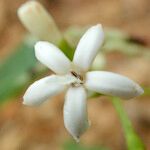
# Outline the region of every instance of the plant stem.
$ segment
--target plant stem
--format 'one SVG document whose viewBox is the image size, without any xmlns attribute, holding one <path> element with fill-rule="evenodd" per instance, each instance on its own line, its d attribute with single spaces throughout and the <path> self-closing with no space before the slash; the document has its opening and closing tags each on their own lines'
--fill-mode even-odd
<svg viewBox="0 0 150 150">
<path fill-rule="evenodd" d="M 128 117 L 125 111 L 119 98 L 114 97 L 111 99 L 114 106 L 119 116 L 124 132 L 126 141 L 127 142 L 127 146 L 128 150 L 145 150 L 145 147 L 141 139 L 140 138 L 136 133 L 132 126 L 131 122 Z"/>
</svg>

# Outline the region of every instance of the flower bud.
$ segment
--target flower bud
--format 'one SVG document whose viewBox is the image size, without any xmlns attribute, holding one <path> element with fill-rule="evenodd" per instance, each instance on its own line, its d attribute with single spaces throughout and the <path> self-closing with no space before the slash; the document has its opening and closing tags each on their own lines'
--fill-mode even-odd
<svg viewBox="0 0 150 150">
<path fill-rule="evenodd" d="M 39 2 L 35 1 L 29 1 L 22 5 L 18 10 L 18 16 L 22 23 L 29 32 L 41 40 L 43 40 L 51 42 L 55 44 L 57 44 L 62 40 L 62 36 L 54 21 L 52 17 Z"/>
</svg>

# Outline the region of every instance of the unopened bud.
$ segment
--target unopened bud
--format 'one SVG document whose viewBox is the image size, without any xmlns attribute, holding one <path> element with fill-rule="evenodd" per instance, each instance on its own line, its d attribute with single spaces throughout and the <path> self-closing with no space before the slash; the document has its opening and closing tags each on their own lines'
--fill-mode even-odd
<svg viewBox="0 0 150 150">
<path fill-rule="evenodd" d="M 22 5 L 18 10 L 18 16 L 21 21 L 25 27 L 26 27 L 29 32 L 35 36 L 40 40 L 43 40 L 51 42 L 55 44 L 57 44 L 62 40 L 62 36 L 54 21 L 52 17 L 40 3 L 36 1 L 29 1 Z"/>
</svg>

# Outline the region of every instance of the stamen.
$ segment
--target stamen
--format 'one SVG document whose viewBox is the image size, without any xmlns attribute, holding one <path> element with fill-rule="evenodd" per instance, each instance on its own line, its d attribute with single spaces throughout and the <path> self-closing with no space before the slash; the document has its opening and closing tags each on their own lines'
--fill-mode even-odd
<svg viewBox="0 0 150 150">
<path fill-rule="evenodd" d="M 71 70 L 71 74 L 77 78 L 78 78 L 78 74 L 76 72 L 72 71 Z"/>
<path fill-rule="evenodd" d="M 71 74 L 82 81 L 83 81 L 83 77 L 75 72 L 73 71 L 71 71 Z"/>
<path fill-rule="evenodd" d="M 83 83 L 83 78 L 79 73 L 78 75 L 75 71 L 71 71 L 71 74 L 78 80 L 70 85 L 73 85 L 71 86 L 77 87 L 82 85 Z"/>
</svg>

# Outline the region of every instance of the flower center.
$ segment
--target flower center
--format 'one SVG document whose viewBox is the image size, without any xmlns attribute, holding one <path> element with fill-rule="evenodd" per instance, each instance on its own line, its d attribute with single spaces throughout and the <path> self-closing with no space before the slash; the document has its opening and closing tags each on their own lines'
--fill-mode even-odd
<svg viewBox="0 0 150 150">
<path fill-rule="evenodd" d="M 84 81 L 83 76 L 82 76 L 74 71 L 71 71 L 71 75 L 75 77 L 76 79 L 76 81 L 71 84 L 72 86 L 77 87 L 83 85 Z"/>
</svg>

